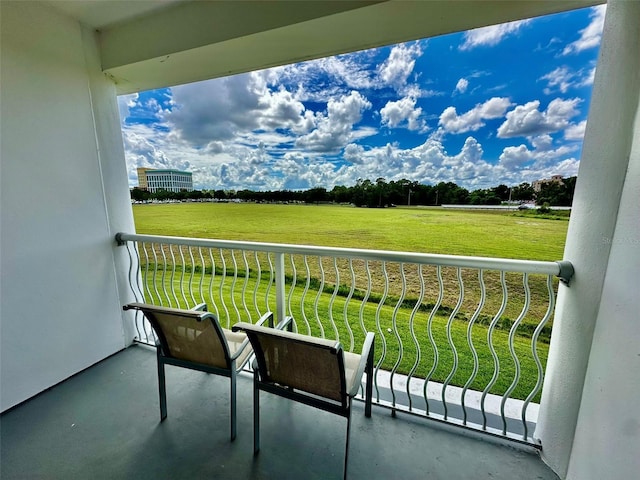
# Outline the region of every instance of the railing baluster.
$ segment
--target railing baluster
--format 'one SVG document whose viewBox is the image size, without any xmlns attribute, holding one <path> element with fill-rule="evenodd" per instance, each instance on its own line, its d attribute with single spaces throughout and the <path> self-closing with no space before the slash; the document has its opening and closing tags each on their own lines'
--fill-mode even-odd
<svg viewBox="0 0 640 480">
<path fill-rule="evenodd" d="M 261 283 L 262 273 L 258 252 L 254 250 L 254 257 L 256 264 L 256 276 L 257 276 L 253 293 L 254 306 L 257 316 L 260 317 L 261 313 L 257 302 L 259 287 Z"/>
<path fill-rule="evenodd" d="M 444 415 L 445 421 L 448 417 L 448 410 L 446 398 L 446 391 L 449 384 L 457 371 L 458 365 L 458 354 L 451 333 L 452 326 L 457 314 L 459 311 L 464 299 L 464 286 L 461 269 L 458 266 L 457 271 L 457 277 L 459 288 L 459 294 L 457 303 L 450 315 L 447 324 L 446 333 L 449 346 L 452 352 L 453 360 L 452 368 L 449 374 L 443 383 L 441 395 L 444 411 Z"/>
<path fill-rule="evenodd" d="M 211 264 L 211 275 L 209 285 L 209 297 L 211 301 L 213 309 L 214 309 L 215 315 L 220 320 L 220 314 L 217 306 L 217 302 L 214 299 L 213 288 L 216 276 L 215 269 L 215 261 L 212 248 L 209 248 L 209 256 Z"/>
<path fill-rule="evenodd" d="M 384 290 L 381 298 L 377 306 L 375 317 L 376 326 L 381 342 L 382 349 L 380 357 L 377 363 L 376 362 L 374 377 L 376 379 L 375 386 L 377 396 L 379 399 L 379 388 L 377 384 L 377 379 L 380 368 L 386 358 L 386 353 L 387 349 L 385 336 L 380 323 L 381 312 L 387 298 L 389 289 L 389 280 L 386 269 L 386 263 L 384 260 L 381 264 L 382 272 L 384 280 Z"/>
<path fill-rule="evenodd" d="M 324 289 L 325 278 L 324 271 L 322 264 L 322 257 L 318 256 L 318 265 L 320 273 L 320 285 L 317 292 L 314 303 L 314 314 L 320 330 L 320 338 L 326 338 L 323 325 L 321 319 L 319 315 L 318 305 Z"/>
<path fill-rule="evenodd" d="M 188 305 L 188 308 L 191 308 L 197 305 L 197 302 L 194 295 L 193 290 L 193 282 L 195 275 L 195 271 L 196 267 L 191 245 L 188 249 L 190 261 L 190 273 L 188 285 L 189 294 L 192 301 L 191 305 Z"/>
<path fill-rule="evenodd" d="M 272 311 L 270 304 L 270 292 L 275 279 L 275 273 L 271 253 L 267 253 L 267 258 L 269 266 L 269 271 L 270 275 L 266 290 L 265 297 L 265 303 L 268 311 Z"/>
<path fill-rule="evenodd" d="M 163 244 L 160 244 L 160 251 L 162 255 L 162 259 L 163 263 L 162 268 L 162 276 L 161 281 L 163 293 L 167 301 L 169 307 L 172 307 L 171 301 L 168 294 L 165 281 L 167 260 L 166 259 L 165 248 Z"/>
<path fill-rule="evenodd" d="M 225 312 L 226 327 L 230 329 L 230 316 L 228 308 L 224 299 L 225 298 L 224 291 L 224 286 L 226 282 L 227 272 L 226 265 L 226 261 L 224 257 L 224 253 L 222 249 L 219 249 L 220 256 L 222 268 L 222 274 L 220 282 L 219 292 L 222 306 Z"/>
<path fill-rule="evenodd" d="M 354 351 L 354 337 L 352 329 L 349 321 L 348 310 L 349 305 L 354 293 L 356 280 L 354 268 L 352 259 L 349 259 L 348 263 L 351 277 L 351 286 L 348 294 L 345 301 L 344 306 L 343 315 L 345 324 L 349 337 L 349 351 L 352 352 Z"/>
<path fill-rule="evenodd" d="M 285 290 L 285 264 L 284 253 L 277 253 L 275 260 L 276 299 L 276 310 L 277 322 L 280 322 L 284 320 L 286 315 Z"/>
<path fill-rule="evenodd" d="M 427 323 L 427 331 L 430 344 L 432 348 L 433 356 L 432 366 L 425 378 L 423 389 L 423 396 L 425 400 L 426 408 L 426 413 L 428 416 L 430 412 L 429 407 L 428 393 L 427 391 L 429 383 L 438 366 L 439 355 L 437 346 L 433 334 L 433 321 L 438 312 L 444 296 L 444 288 L 442 276 L 441 266 L 437 265 L 436 271 L 439 288 L 438 297 L 434 306 L 430 313 Z"/>
<path fill-rule="evenodd" d="M 181 267 L 180 284 L 180 290 L 182 298 L 184 302 L 184 308 L 189 308 L 188 303 L 184 289 L 184 280 L 186 269 L 186 265 L 182 246 L 180 246 L 179 249 L 181 263 L 182 269 Z"/>
<path fill-rule="evenodd" d="M 177 295 L 174 280 L 175 282 L 175 277 L 176 265 L 175 256 L 173 252 L 173 245 L 170 245 L 170 250 L 172 262 L 172 270 L 170 279 L 171 285 L 171 291 L 175 301 L 177 307 L 179 307 L 179 301 Z M 178 248 L 182 248 L 180 247 L 178 246 Z"/>
<path fill-rule="evenodd" d="M 235 250 L 231 248 L 230 254 L 233 265 L 233 276 L 231 285 L 231 289 L 230 300 L 233 307 L 236 313 L 237 322 L 241 322 L 241 317 L 240 312 L 237 305 L 235 287 L 237 282 L 238 276 L 238 270 L 237 261 L 235 255 Z"/>
<path fill-rule="evenodd" d="M 412 411 L 412 396 L 410 391 L 410 387 L 413 376 L 421 360 L 421 350 L 415 330 L 415 317 L 421 306 L 425 291 L 425 284 L 423 276 L 423 266 L 418 264 L 418 276 L 420 280 L 420 292 L 409 318 L 409 327 L 414 346 L 416 350 L 416 358 L 407 376 L 406 390 L 408 401 L 408 407 L 409 411 Z"/>
<path fill-rule="evenodd" d="M 242 301 L 243 307 L 247 317 L 247 321 L 250 321 L 251 315 L 247 305 L 246 298 L 246 294 L 249 282 L 250 269 L 246 255 L 246 250 L 242 250 L 242 256 L 245 269 L 245 273 L 243 285 L 242 290 Z"/>
<path fill-rule="evenodd" d="M 196 303 L 206 303 L 204 297 L 203 290 L 204 280 L 206 272 L 206 267 L 204 258 L 202 252 L 202 247 L 198 247 L 198 252 L 200 259 L 201 270 L 200 274 L 199 289 L 198 288 L 200 299 Z"/>
<path fill-rule="evenodd" d="M 523 439 L 525 442 L 528 438 L 528 429 L 526 421 L 526 412 L 531 401 L 538 393 L 543 384 L 544 372 L 537 350 L 537 343 L 539 336 L 552 314 L 555 306 L 555 296 L 553 288 L 553 280 L 550 274 L 547 278 L 547 286 L 549 299 L 548 308 L 543 318 L 540 322 L 532 335 L 531 342 L 532 353 L 537 369 L 537 379 L 536 384 L 525 400 L 522 409 Z"/>
<path fill-rule="evenodd" d="M 339 271 L 337 265 L 337 257 L 334 257 L 334 261 L 333 264 L 334 268 L 335 280 L 334 289 L 329 302 L 328 313 L 330 322 L 333 329 L 336 341 L 340 341 L 339 333 L 334 318 L 333 313 L 333 309 L 336 297 L 338 292 L 339 286 Z"/>
<path fill-rule="evenodd" d="M 468 415 L 466 405 L 466 392 L 475 380 L 479 369 L 479 365 L 478 354 L 473 342 L 472 334 L 474 325 L 478 318 L 485 304 L 486 290 L 483 274 L 483 269 L 478 269 L 478 279 L 480 287 L 480 299 L 478 305 L 471 318 L 468 324 L 467 331 L 467 343 L 472 354 L 474 364 L 473 366 L 473 370 L 463 388 L 461 396 L 461 404 L 463 411 L 463 425 L 467 425 L 467 417 Z"/>
<path fill-rule="evenodd" d="M 309 335 L 311 334 L 311 329 L 310 324 L 307 317 L 305 309 L 306 298 L 310 285 L 311 276 L 309 264 L 307 255 L 304 255 L 303 258 L 304 263 L 306 272 L 306 277 L 305 286 L 300 299 L 300 308 L 302 317 L 304 322 L 306 326 L 306 334 Z"/>
<path fill-rule="evenodd" d="M 293 295 L 296 287 L 297 279 L 297 271 L 294 256 L 289 255 L 292 272 L 292 278 L 287 299 L 287 303 L 288 315 L 293 317 L 292 304 Z"/>
<path fill-rule="evenodd" d="M 396 398 L 395 389 L 393 385 L 393 380 L 398 367 L 401 363 L 403 356 L 403 344 L 401 338 L 398 333 L 397 322 L 397 317 L 400 307 L 404 301 L 406 290 L 406 277 L 404 269 L 404 264 L 400 263 L 399 265 L 402 283 L 402 287 L 400 296 L 394 308 L 392 315 L 392 331 L 398 343 L 398 356 L 396 361 L 392 368 L 389 380 L 392 397 L 392 406 L 396 407 Z"/>
<path fill-rule="evenodd" d="M 515 388 L 520 378 L 520 362 L 515 351 L 515 337 L 517 329 L 528 311 L 530 302 L 530 290 L 528 282 L 528 273 L 523 273 L 523 283 L 525 295 L 525 298 L 522 310 L 520 314 L 510 329 L 508 343 L 511 356 L 514 362 L 515 370 L 514 378 L 511 384 L 507 390 L 503 395 L 500 407 L 501 416 L 503 424 L 503 435 L 506 435 L 507 429 L 507 423 L 505 415 L 505 405 L 507 400 Z"/>
<path fill-rule="evenodd" d="M 155 248 L 153 244 L 151 244 L 154 260 L 154 261 L 153 284 L 155 293 L 157 297 L 159 305 L 163 305 L 162 299 L 158 290 L 158 284 L 156 280 L 158 268 L 158 261 L 157 254 Z"/>
<path fill-rule="evenodd" d="M 500 372 L 500 365 L 498 357 L 493 344 L 493 336 L 495 328 L 503 313 L 506 307 L 508 296 L 507 288 L 505 278 L 505 271 L 500 271 L 500 277 L 502 289 L 502 302 L 499 310 L 494 317 L 489 327 L 487 334 L 487 343 L 493 359 L 494 368 L 493 375 L 491 379 L 483 390 L 481 398 L 481 411 L 483 418 L 482 428 L 486 431 L 487 425 L 487 419 L 485 406 L 485 402 L 487 394 L 496 382 Z"/>
</svg>

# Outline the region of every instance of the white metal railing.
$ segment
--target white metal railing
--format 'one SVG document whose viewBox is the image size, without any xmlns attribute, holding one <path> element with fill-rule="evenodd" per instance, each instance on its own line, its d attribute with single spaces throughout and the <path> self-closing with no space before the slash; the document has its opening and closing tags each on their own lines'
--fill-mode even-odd
<svg viewBox="0 0 640 480">
<path fill-rule="evenodd" d="M 279 320 L 292 315 L 298 332 L 339 340 L 347 351 L 357 350 L 367 331 L 376 332 L 375 402 L 396 411 L 407 412 L 537 446 L 533 433 L 543 376 L 555 298 L 555 276 L 568 283 L 574 271 L 569 262 L 547 262 L 251 242 L 245 242 L 118 233 L 116 240 L 127 248 L 130 261 L 128 278 L 136 300 L 174 307 L 189 307 L 205 301 L 227 328 L 239 321 L 253 321 L 267 311 L 274 311 Z M 136 316 L 137 341 L 154 344 L 153 333 L 145 319 Z"/>
</svg>

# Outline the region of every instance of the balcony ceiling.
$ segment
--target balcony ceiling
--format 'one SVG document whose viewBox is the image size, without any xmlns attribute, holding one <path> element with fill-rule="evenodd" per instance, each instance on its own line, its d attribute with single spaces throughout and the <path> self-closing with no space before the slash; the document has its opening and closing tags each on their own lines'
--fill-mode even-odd
<svg viewBox="0 0 640 480">
<path fill-rule="evenodd" d="M 604 0 L 511 1 L 493 0 L 478 1 L 466 0 L 452 2 L 445 0 L 421 1 L 380 0 L 358 1 L 347 0 L 339 2 L 310 0 L 302 2 L 281 1 L 191 1 L 157 0 L 126 2 L 110 0 L 66 1 L 51 1 L 51 5 L 78 19 L 82 23 L 99 30 L 102 68 L 116 83 L 118 93 L 123 94 L 203 80 L 343 53 L 402 42 L 594 5 Z"/>
</svg>

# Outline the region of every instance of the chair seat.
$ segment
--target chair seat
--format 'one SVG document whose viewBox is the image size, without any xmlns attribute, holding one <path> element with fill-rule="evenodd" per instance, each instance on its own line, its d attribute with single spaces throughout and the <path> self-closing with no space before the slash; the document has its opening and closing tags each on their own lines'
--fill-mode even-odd
<svg viewBox="0 0 640 480">
<path fill-rule="evenodd" d="M 345 380 L 347 391 L 351 390 L 356 382 L 361 380 L 355 377 L 361 360 L 361 355 L 349 352 L 343 351 L 345 372 Z"/>
</svg>

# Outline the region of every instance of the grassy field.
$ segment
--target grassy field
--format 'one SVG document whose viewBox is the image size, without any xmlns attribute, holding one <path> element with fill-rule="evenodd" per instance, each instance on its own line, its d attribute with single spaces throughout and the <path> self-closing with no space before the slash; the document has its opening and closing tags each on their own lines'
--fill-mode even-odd
<svg viewBox="0 0 640 480">
<path fill-rule="evenodd" d="M 133 206 L 138 233 L 177 236 L 363 248 L 431 253 L 489 256 L 539 260 L 556 260 L 561 258 L 569 218 L 542 218 L 530 212 L 458 211 L 427 208 L 360 209 L 340 206 L 228 204 L 166 204 Z M 434 267 L 424 269 L 426 293 L 420 300 L 412 284 L 418 277 L 414 267 L 407 266 L 407 295 L 399 306 L 399 276 L 395 265 L 389 265 L 390 284 L 388 297 L 381 303 L 382 286 L 374 283 L 374 295 L 363 304 L 356 295 L 346 306 L 348 288 L 343 284 L 339 295 L 334 295 L 333 267 L 329 261 L 324 267 L 326 278 L 323 293 L 318 293 L 318 272 L 312 267 L 310 276 L 315 285 L 305 299 L 302 292 L 306 279 L 302 268 L 298 269 L 297 287 L 288 286 L 289 305 L 300 331 L 340 339 L 349 350 L 352 334 L 357 350 L 366 330 L 377 332 L 377 357 L 382 368 L 443 382 L 453 369 L 453 353 L 445 331 L 450 327 L 453 343 L 459 355 L 458 371 L 450 380 L 453 385 L 463 386 L 475 368 L 467 339 L 469 320 L 478 301 L 477 271 L 464 270 L 465 304 L 453 320 L 451 314 L 459 292 L 455 269 L 443 269 L 444 289 L 442 309 L 430 315 L 438 289 Z M 522 376 L 511 396 L 524 399 L 536 383 L 538 374 L 531 352 L 531 333 L 546 311 L 544 300 L 546 293 L 545 279 L 541 276 L 531 280 L 532 307 L 514 339 L 514 351 L 521 363 Z M 500 372 L 491 393 L 502 394 L 510 387 L 515 368 L 509 349 L 509 328 L 523 307 L 522 275 L 509 274 L 507 281 L 509 293 L 508 306 L 492 334 L 491 344 L 499 360 Z M 471 388 L 482 390 L 494 376 L 494 364 L 488 338 L 488 324 L 500 308 L 502 294 L 496 272 L 487 272 L 487 302 L 470 335 L 478 354 L 479 369 Z M 241 268 L 236 292 L 224 285 L 224 295 L 216 293 L 220 287 L 216 284 L 203 299 L 218 308 L 227 322 L 252 319 L 241 305 L 248 300 L 239 293 L 244 273 Z M 537 345 L 542 364 L 546 362 L 550 329 L 546 328 Z M 247 278 L 248 292 L 259 291 L 259 299 L 264 293 L 264 287 L 256 284 L 252 273 Z M 202 268 L 182 287 L 187 290 L 200 283 Z M 168 275 L 159 291 L 181 289 Z M 207 282 L 215 282 L 210 274 L 211 264 L 207 261 L 202 266 L 210 272 L 203 278 L 207 292 Z M 429 330 L 437 346 L 438 354 L 434 357 Z M 412 310 L 417 301 L 422 303 L 419 313 L 412 315 Z M 144 283 L 150 285 L 158 280 L 148 275 Z M 341 284 L 350 277 L 346 271 L 340 274 Z M 221 271 L 217 270 L 215 281 L 219 283 Z M 229 316 L 222 310 L 225 303 L 228 307 Z M 161 304 L 168 299 L 158 298 Z M 235 319 L 238 310 L 242 316 Z"/>
<path fill-rule="evenodd" d="M 502 211 L 464 211 L 417 207 L 374 209 L 327 205 L 284 205 L 213 203 L 186 203 L 182 204 L 167 204 L 133 205 L 137 233 L 177 236 L 345 247 L 447 254 L 498 257 L 537 260 L 561 260 L 569 219 L 564 220 L 540 218 L 536 216 Z"/>
</svg>

